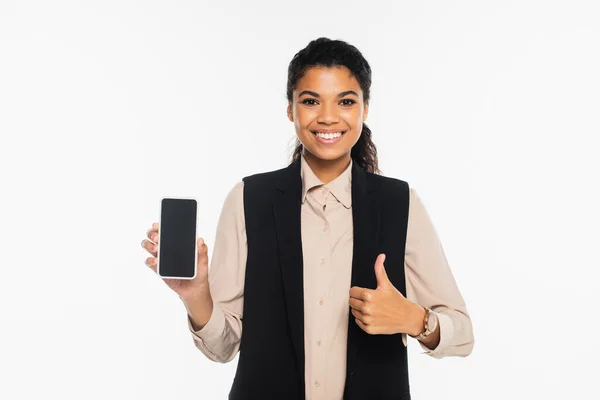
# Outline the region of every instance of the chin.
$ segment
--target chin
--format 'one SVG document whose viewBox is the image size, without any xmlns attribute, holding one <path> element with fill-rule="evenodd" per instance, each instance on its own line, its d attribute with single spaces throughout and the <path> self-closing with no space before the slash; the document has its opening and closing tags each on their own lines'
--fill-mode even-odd
<svg viewBox="0 0 600 400">
<path fill-rule="evenodd" d="M 325 149 L 315 148 L 311 146 L 305 146 L 306 151 L 308 152 L 318 159 L 330 161 L 336 160 L 342 157 L 347 154 L 351 150 L 337 149 Z"/>
</svg>

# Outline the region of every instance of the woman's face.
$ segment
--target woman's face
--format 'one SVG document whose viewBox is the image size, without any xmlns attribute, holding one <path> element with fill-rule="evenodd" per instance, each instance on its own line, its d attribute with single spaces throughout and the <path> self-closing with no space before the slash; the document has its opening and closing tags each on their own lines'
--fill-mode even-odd
<svg viewBox="0 0 600 400">
<path fill-rule="evenodd" d="M 362 91 L 358 82 L 346 67 L 316 67 L 308 69 L 304 76 L 298 81 L 293 93 L 293 101 L 288 106 L 287 111 L 288 117 L 294 124 L 297 136 L 304 146 L 304 157 L 315 157 L 322 160 L 336 160 L 344 157 L 350 157 L 350 151 L 360 137 L 363 121 L 365 121 L 368 113 L 368 105 L 364 104 Z M 317 137 L 317 132 L 324 133 L 342 132 L 341 137 L 328 140 Z"/>
</svg>

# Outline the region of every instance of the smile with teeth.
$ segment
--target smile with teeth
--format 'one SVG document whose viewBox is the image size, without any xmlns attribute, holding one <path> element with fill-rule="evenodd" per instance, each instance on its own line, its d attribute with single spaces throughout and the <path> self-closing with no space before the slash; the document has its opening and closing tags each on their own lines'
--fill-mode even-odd
<svg viewBox="0 0 600 400">
<path fill-rule="evenodd" d="M 339 138 L 346 131 L 338 131 L 340 132 L 327 133 L 317 132 L 313 132 L 313 134 L 319 138 L 326 141 L 333 141 Z"/>
</svg>

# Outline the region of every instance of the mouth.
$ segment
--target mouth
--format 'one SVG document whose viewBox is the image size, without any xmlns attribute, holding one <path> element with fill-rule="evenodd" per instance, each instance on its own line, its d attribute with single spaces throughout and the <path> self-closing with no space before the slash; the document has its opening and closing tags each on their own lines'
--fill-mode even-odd
<svg viewBox="0 0 600 400">
<path fill-rule="evenodd" d="M 326 132 L 316 130 L 314 131 L 311 130 L 311 132 L 316 138 L 318 142 L 325 144 L 333 144 L 339 141 L 346 132 L 346 130 L 330 131 L 324 131 Z"/>
</svg>

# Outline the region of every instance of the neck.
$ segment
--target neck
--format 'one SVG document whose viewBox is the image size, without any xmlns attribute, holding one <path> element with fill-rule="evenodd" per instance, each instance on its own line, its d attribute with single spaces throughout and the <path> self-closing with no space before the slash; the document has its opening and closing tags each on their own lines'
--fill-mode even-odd
<svg viewBox="0 0 600 400">
<path fill-rule="evenodd" d="M 326 184 L 334 180 L 344 172 L 350 163 L 351 159 L 350 153 L 346 153 L 341 157 L 334 160 L 324 160 L 317 157 L 304 149 L 303 154 L 307 163 L 316 176 L 325 184 Z"/>
</svg>

